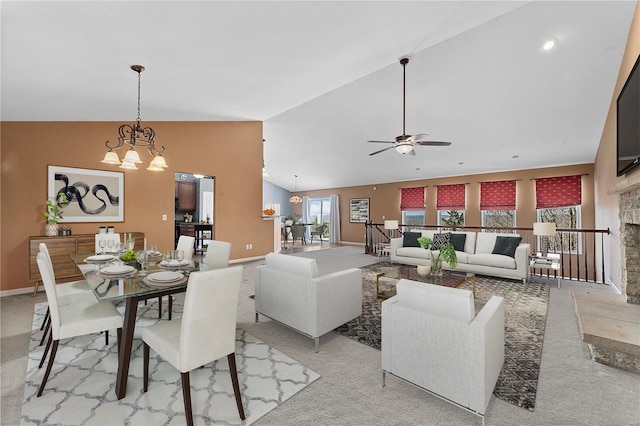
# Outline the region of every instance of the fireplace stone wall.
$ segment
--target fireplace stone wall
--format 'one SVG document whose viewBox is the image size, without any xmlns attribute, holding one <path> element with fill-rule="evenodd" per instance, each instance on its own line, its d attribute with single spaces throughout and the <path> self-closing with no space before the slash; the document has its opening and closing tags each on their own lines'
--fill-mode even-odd
<svg viewBox="0 0 640 426">
<path fill-rule="evenodd" d="M 640 304 L 640 188 L 635 188 L 619 194 L 619 209 L 622 270 L 622 288 L 627 298 L 627 303 Z"/>
</svg>

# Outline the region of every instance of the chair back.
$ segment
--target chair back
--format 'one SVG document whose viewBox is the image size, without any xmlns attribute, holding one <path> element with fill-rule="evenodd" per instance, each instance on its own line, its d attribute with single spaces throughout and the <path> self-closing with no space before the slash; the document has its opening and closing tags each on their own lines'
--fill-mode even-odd
<svg viewBox="0 0 640 426">
<path fill-rule="evenodd" d="M 59 307 L 56 289 L 56 284 L 52 269 L 49 265 L 46 254 L 42 252 L 39 252 L 36 257 L 37 263 L 45 289 L 50 312 L 52 336 L 54 340 L 60 340 L 60 316 Z"/>
<path fill-rule="evenodd" d="M 291 228 L 291 232 L 294 239 L 299 238 L 304 238 L 305 230 L 305 226 L 303 225 L 292 225 Z"/>
<path fill-rule="evenodd" d="M 54 271 L 52 262 L 48 248 L 45 243 L 40 243 L 39 245 L 39 249 L 44 255 L 47 262 L 52 276 L 55 278 L 55 273 Z"/>
<path fill-rule="evenodd" d="M 207 247 L 206 255 L 204 261 L 206 265 L 213 269 L 225 268 L 229 266 L 229 262 L 231 247 L 231 243 L 222 241 L 211 240 Z"/>
<path fill-rule="evenodd" d="M 181 235 L 179 238 L 176 250 L 183 250 L 184 254 L 184 259 L 190 261 L 192 260 L 193 255 L 195 238 L 190 236 Z"/>
<path fill-rule="evenodd" d="M 235 348 L 236 324 L 239 293 L 242 279 L 243 265 L 233 267 L 190 273 L 184 304 L 180 335 L 178 362 L 177 368 L 182 372 L 190 371 L 234 352 Z"/>
</svg>

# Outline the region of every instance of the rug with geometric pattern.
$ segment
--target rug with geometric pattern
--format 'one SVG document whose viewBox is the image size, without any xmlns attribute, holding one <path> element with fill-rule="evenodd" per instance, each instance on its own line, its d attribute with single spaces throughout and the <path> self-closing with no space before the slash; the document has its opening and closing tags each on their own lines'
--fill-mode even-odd
<svg viewBox="0 0 640 426">
<path fill-rule="evenodd" d="M 45 345 L 38 346 L 42 333 L 40 328 L 47 304 L 39 303 L 35 307 L 27 369 L 21 424 L 112 425 L 177 425 L 186 424 L 179 371 L 151 351 L 149 372 L 150 376 L 148 392 L 142 392 L 142 378 L 143 374 L 141 328 L 163 320 L 157 320 L 157 302 L 139 306 L 126 397 L 121 400 L 116 400 L 115 387 L 117 364 L 117 347 L 115 331 L 111 333 L 107 347 L 103 333 L 62 340 L 48 381 L 41 397 L 36 399 L 36 393 L 46 367 L 37 368 Z M 246 420 L 242 422 L 239 418 L 226 357 L 191 372 L 191 393 L 194 424 L 223 425 L 251 424 L 319 378 L 316 373 L 239 328 L 236 335 L 236 362 Z M 179 317 L 182 306 L 174 302 L 174 318 Z"/>
<path fill-rule="evenodd" d="M 505 361 L 493 393 L 500 399 L 531 411 L 535 409 L 535 404 L 550 288 L 546 283 L 524 283 L 520 280 L 513 280 L 477 275 L 476 280 L 475 309 L 477 314 L 493 295 L 505 298 Z M 390 270 L 395 267 L 386 261 L 361 268 L 363 272 L 363 315 L 339 327 L 335 331 L 350 338 L 379 350 L 381 346 L 381 303 L 384 299 L 378 299 L 375 294 L 376 273 Z M 393 286 L 397 280 L 382 278 L 380 282 L 381 290 Z M 473 286 L 469 283 L 460 288 L 471 290 Z"/>
</svg>

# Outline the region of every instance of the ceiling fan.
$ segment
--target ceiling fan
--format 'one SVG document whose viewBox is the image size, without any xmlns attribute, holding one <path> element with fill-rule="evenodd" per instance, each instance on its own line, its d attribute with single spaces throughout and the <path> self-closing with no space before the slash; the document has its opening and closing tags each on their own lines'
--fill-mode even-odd
<svg viewBox="0 0 640 426">
<path fill-rule="evenodd" d="M 403 131 L 402 135 L 396 137 L 394 141 L 381 141 L 371 140 L 366 142 L 375 143 L 386 143 L 394 145 L 371 153 L 368 155 L 372 156 L 393 148 L 399 153 L 404 154 L 415 155 L 414 145 L 429 146 L 447 146 L 451 145 L 451 142 L 424 140 L 429 135 L 425 134 L 407 135 L 405 131 L 406 92 L 406 65 L 409 61 L 409 57 L 404 57 L 399 60 L 403 68 Z"/>
</svg>

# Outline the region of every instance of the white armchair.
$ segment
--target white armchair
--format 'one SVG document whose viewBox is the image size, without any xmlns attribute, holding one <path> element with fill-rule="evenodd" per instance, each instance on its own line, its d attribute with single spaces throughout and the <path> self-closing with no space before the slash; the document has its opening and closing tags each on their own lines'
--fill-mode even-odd
<svg viewBox="0 0 640 426">
<path fill-rule="evenodd" d="M 475 317 L 473 293 L 469 290 L 457 289 L 401 279 L 396 286 L 397 295 L 382 303 L 382 355 L 383 387 L 386 372 L 416 385 L 483 418 L 504 361 L 504 299 L 494 295 Z"/>
<path fill-rule="evenodd" d="M 319 337 L 362 314 L 362 272 L 358 267 L 321 276 L 319 274 L 316 260 L 293 256 L 271 253 L 266 256 L 266 265 L 258 267 L 256 275 L 255 293 L 256 323 L 260 314 L 284 324 L 314 339 L 316 353 L 319 347 Z"/>
</svg>

